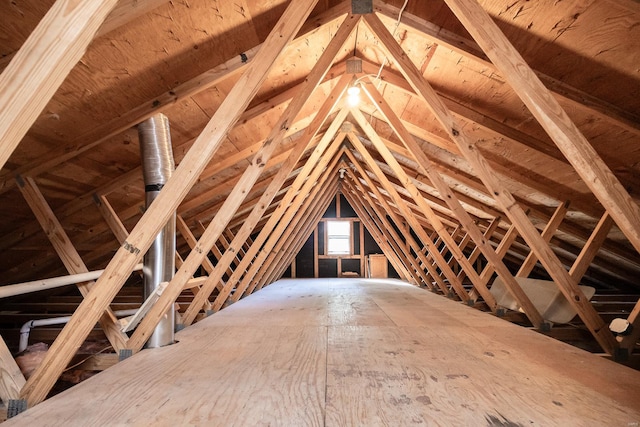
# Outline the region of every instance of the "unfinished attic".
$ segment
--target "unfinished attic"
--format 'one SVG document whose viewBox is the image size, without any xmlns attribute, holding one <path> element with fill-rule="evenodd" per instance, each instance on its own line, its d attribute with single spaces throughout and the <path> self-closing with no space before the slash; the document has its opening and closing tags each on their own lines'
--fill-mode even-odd
<svg viewBox="0 0 640 427">
<path fill-rule="evenodd" d="M 0 397 L 6 425 L 612 425 L 631 426 L 640 423 L 640 75 L 640 3 L 633 0 L 351 0 L 119 0 L 18 0 L 0 2 L 0 364 Z"/>
</svg>

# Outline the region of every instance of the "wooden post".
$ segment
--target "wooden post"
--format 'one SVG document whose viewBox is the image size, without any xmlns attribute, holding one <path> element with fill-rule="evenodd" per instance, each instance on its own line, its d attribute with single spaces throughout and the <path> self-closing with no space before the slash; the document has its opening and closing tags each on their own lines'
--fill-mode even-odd
<svg viewBox="0 0 640 427">
<path fill-rule="evenodd" d="M 0 76 L 0 170 L 4 166 L 7 160 L 73 67 L 78 62 L 100 26 L 118 0 L 87 0 L 79 1 L 57 0 L 25 42 L 11 62 Z"/>
<path fill-rule="evenodd" d="M 80 344 L 117 293 L 137 262 L 150 245 L 171 214 L 186 195 L 223 140 L 258 90 L 280 53 L 294 36 L 318 0 L 302 0 L 289 4 L 273 31 L 269 35 L 249 68 L 239 79 L 166 184 L 156 200 L 145 213 L 131 233 L 127 241 L 117 252 L 105 270 L 105 274 L 97 282 L 94 290 L 83 301 L 51 347 L 42 363 L 26 383 L 22 393 L 30 405 L 35 405 L 44 399 Z"/>
</svg>

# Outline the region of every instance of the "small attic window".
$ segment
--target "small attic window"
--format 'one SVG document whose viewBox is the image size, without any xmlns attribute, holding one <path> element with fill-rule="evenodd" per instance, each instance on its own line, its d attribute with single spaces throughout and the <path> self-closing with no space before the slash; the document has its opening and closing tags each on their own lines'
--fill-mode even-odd
<svg viewBox="0 0 640 427">
<path fill-rule="evenodd" d="M 351 239 L 351 225 L 349 221 L 327 221 L 327 242 L 328 246 L 327 249 L 328 255 L 350 255 Z"/>
</svg>

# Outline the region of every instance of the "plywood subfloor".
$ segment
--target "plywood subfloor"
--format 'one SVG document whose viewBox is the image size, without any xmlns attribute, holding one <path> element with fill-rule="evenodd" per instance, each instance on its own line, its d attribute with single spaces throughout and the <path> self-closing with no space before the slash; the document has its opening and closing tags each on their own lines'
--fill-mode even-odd
<svg viewBox="0 0 640 427">
<path fill-rule="evenodd" d="M 628 426 L 640 423 L 640 373 L 396 280 L 320 279 L 314 280 L 282 280 L 177 334 L 179 343 L 160 349 L 143 351 L 112 368 L 8 421 L 6 425 L 45 425 L 88 426 L 106 425 L 297 426 L 457 425 L 474 426 Z"/>
</svg>

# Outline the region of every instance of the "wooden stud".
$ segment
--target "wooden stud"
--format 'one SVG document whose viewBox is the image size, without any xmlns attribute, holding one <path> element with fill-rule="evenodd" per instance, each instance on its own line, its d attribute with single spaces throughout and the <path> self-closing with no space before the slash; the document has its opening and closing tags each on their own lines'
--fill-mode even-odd
<svg viewBox="0 0 640 427">
<path fill-rule="evenodd" d="M 129 234 L 122 222 L 112 207 L 105 195 L 100 195 L 94 194 L 94 202 L 106 222 L 120 245 L 125 242 Z"/>
<path fill-rule="evenodd" d="M 575 281 L 579 283 L 602 245 L 613 224 L 613 220 L 607 212 L 605 212 L 599 221 L 591 235 L 570 269 L 569 274 Z"/>
<path fill-rule="evenodd" d="M 192 250 L 197 247 L 198 242 L 181 215 L 176 215 L 176 227 L 191 249 Z M 209 275 L 212 273 L 215 267 L 211 262 L 207 256 L 205 256 L 202 261 L 201 265 Z M 217 289 L 221 289 L 224 285 L 223 281 L 218 281 L 216 285 Z"/>
<path fill-rule="evenodd" d="M 319 252 L 318 247 L 318 243 L 319 237 L 318 239 L 319 228 L 317 225 L 316 228 L 314 232 L 314 278 L 318 278 L 319 276 L 319 262 L 318 258 Z M 326 236 L 324 240 L 325 242 L 326 240 Z M 322 252 L 325 253 L 326 255 L 326 252 Z M 326 226 L 325 229 L 326 231 Z"/>
<path fill-rule="evenodd" d="M 612 121 L 617 125 L 627 130 L 637 133 L 640 129 L 638 116 L 617 106 L 602 100 L 587 92 L 578 89 L 536 70 L 534 72 L 547 88 L 553 91 L 555 96 L 565 99 L 580 108 L 607 120 Z M 467 58 L 471 59 L 491 70 L 497 70 L 496 66 L 491 62 L 487 60 L 485 54 L 472 39 L 460 36 L 444 28 L 409 13 L 405 12 L 400 19 L 402 23 L 410 28 L 418 31 L 444 47 L 452 50 Z M 399 8 L 380 1 L 376 5 L 375 10 L 394 20 L 398 18 Z M 367 64 L 364 60 L 363 66 Z"/>
</svg>

